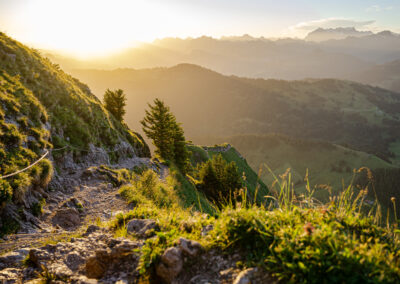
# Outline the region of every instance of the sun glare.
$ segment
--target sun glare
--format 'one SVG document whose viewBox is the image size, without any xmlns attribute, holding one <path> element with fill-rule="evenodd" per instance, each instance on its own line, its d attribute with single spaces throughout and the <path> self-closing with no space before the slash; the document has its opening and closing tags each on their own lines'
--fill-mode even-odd
<svg viewBox="0 0 400 284">
<path fill-rule="evenodd" d="M 74 0 L 64 1 L 42 0 L 29 2 L 28 6 L 20 11 L 20 19 L 33 25 L 29 33 L 24 35 L 26 41 L 34 44 L 39 42 L 41 48 L 54 49 L 85 58 L 104 55 L 135 44 L 140 41 L 150 41 L 158 36 L 159 23 L 163 20 L 174 21 L 162 3 L 157 3 L 157 7 L 148 1 L 140 0 L 126 1 L 122 0 L 110 1 L 89 0 L 85 1 Z"/>
</svg>

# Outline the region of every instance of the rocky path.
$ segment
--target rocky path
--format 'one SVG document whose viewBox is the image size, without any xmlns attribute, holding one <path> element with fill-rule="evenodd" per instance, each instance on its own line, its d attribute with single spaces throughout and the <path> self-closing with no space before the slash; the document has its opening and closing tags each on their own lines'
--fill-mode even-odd
<svg viewBox="0 0 400 284">
<path fill-rule="evenodd" d="M 47 193 L 46 203 L 43 209 L 43 213 L 41 217 L 35 219 L 36 228 L 27 230 L 20 233 L 9 236 L 0 241 L 0 255 L 11 250 L 22 249 L 39 245 L 53 239 L 65 239 L 78 234 L 85 230 L 88 225 L 94 223 L 98 220 L 102 221 L 106 221 L 112 218 L 116 213 L 129 211 L 131 208 L 120 196 L 118 192 L 119 186 L 112 184 L 108 178 L 94 171 L 88 170 L 94 168 L 90 168 L 70 172 L 66 171 L 63 175 L 59 175 L 55 182 L 56 186 L 61 185 L 58 189 Z"/>
</svg>

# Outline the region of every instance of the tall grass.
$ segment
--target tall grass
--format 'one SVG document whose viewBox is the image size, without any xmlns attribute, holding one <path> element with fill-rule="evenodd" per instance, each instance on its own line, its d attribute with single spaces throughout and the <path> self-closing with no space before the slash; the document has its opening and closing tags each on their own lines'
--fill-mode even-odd
<svg viewBox="0 0 400 284">
<path fill-rule="evenodd" d="M 217 209 L 214 217 L 183 206 L 178 203 L 169 208 L 164 203 L 156 202 L 151 198 L 151 203 L 142 203 L 129 213 L 117 217 L 112 227 L 119 233 L 124 231 L 127 220 L 134 218 L 150 218 L 156 220 L 159 229 L 155 232 L 155 236 L 146 240 L 142 249 L 139 268 L 142 274 L 148 273 L 159 260 L 165 249 L 176 244 L 178 237 L 184 237 L 199 241 L 206 249 L 216 249 L 224 253 L 240 253 L 244 267 L 258 266 L 267 270 L 277 278 L 285 282 L 300 283 L 400 283 L 400 232 L 394 224 L 382 222 L 382 216 L 379 204 L 365 206 L 365 200 L 367 193 L 366 189 L 358 190 L 349 184 L 341 193 L 331 196 L 328 203 L 320 203 L 313 195 L 316 189 L 311 187 L 306 175 L 306 193 L 299 195 L 295 193 L 290 170 L 277 177 L 270 194 L 264 198 L 270 202 L 261 204 L 255 202 L 253 198 L 249 198 L 245 188 L 240 191 L 221 208 Z M 156 184 L 143 182 L 136 184 L 135 190 L 147 198 L 155 195 L 151 191 L 157 188 Z M 206 235 L 202 234 L 202 229 L 208 225 L 213 225 L 213 230 Z M 149 183 L 153 189 L 146 193 L 137 187 L 146 187 Z"/>
</svg>

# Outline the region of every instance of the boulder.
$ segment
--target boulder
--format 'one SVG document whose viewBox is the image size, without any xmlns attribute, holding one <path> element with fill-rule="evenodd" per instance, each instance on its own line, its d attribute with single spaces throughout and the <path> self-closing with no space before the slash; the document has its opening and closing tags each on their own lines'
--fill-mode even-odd
<svg viewBox="0 0 400 284">
<path fill-rule="evenodd" d="M 81 265 L 83 265 L 85 262 L 84 258 L 83 258 L 76 252 L 70 252 L 66 257 L 65 263 L 71 271 L 78 271 Z"/>
<path fill-rule="evenodd" d="M 199 255 L 199 254 L 203 249 L 202 245 L 196 241 L 186 239 L 181 237 L 178 241 L 179 247 L 183 253 L 184 254 L 189 257 L 195 257 Z"/>
<path fill-rule="evenodd" d="M 20 250 L 7 253 L 0 256 L 0 269 L 12 267 L 17 267 L 21 266 L 22 262 L 27 255 L 28 255 L 29 251 L 25 249 L 20 249 Z"/>
<path fill-rule="evenodd" d="M 80 225 L 82 223 L 81 222 L 78 210 L 74 208 L 64 208 L 58 210 L 52 219 L 52 222 L 54 226 L 58 225 L 65 229 L 72 229 Z"/>
<path fill-rule="evenodd" d="M 145 237 L 149 236 L 148 231 L 157 228 L 157 225 L 155 221 L 150 219 L 134 219 L 130 221 L 129 221 L 127 225 L 127 232 L 129 233 L 133 233 L 138 236 L 141 237 Z"/>
<path fill-rule="evenodd" d="M 172 282 L 178 275 L 181 271 L 183 267 L 183 265 L 182 252 L 180 248 L 174 247 L 172 247 L 167 249 L 161 257 L 161 261 L 156 267 L 156 272 L 159 277 L 167 283 L 172 283 Z"/>
<path fill-rule="evenodd" d="M 110 261 L 110 255 L 109 257 L 110 252 L 107 250 L 103 249 L 101 250 L 97 250 L 95 254 L 95 256 L 89 258 L 86 263 L 85 268 L 87 277 L 90 278 L 100 279 L 105 273 L 107 270 L 107 265 Z"/>
</svg>

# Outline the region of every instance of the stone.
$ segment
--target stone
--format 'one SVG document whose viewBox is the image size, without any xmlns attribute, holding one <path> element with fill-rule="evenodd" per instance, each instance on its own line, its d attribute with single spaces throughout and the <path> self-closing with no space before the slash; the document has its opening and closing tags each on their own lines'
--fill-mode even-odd
<svg viewBox="0 0 400 284">
<path fill-rule="evenodd" d="M 73 271 L 77 271 L 79 268 L 79 267 L 85 263 L 85 261 L 79 254 L 75 252 L 72 252 L 67 255 L 65 263 L 68 267 L 69 269 Z"/>
<path fill-rule="evenodd" d="M 4 283 L 8 284 L 15 283 L 22 283 L 20 277 L 21 272 L 19 269 L 13 268 L 5 268 L 7 269 L 0 270 L 0 283 Z"/>
<path fill-rule="evenodd" d="M 123 239 L 122 241 L 117 244 L 112 248 L 111 255 L 112 258 L 120 258 L 127 254 L 133 253 L 133 250 L 139 247 L 138 243 L 127 239 Z"/>
<path fill-rule="evenodd" d="M 129 233 L 133 233 L 140 237 L 144 237 L 148 236 L 148 231 L 157 228 L 157 225 L 155 221 L 150 219 L 134 219 L 130 221 L 129 221 L 127 225 L 127 232 Z"/>
<path fill-rule="evenodd" d="M 156 267 L 156 274 L 167 283 L 172 283 L 172 282 L 179 274 L 182 270 L 183 266 L 182 252 L 180 248 L 174 247 L 172 247 L 167 249 L 161 257 L 161 261 Z"/>
<path fill-rule="evenodd" d="M 8 267 L 17 267 L 21 265 L 21 263 L 25 257 L 26 257 L 29 252 L 29 251 L 25 249 L 21 249 L 21 250 L 9 252 L 0 256 L 0 269 Z"/>
<path fill-rule="evenodd" d="M 54 250 L 50 250 L 50 254 L 49 251 L 44 249 L 34 248 L 29 251 L 29 260 L 37 267 L 39 268 L 44 265 L 53 258 L 51 256 L 53 251 Z M 49 245 L 45 246 L 47 247 L 51 246 Z"/>
<path fill-rule="evenodd" d="M 87 236 L 95 232 L 100 230 L 101 228 L 99 226 L 93 225 L 89 225 L 87 229 L 86 228 L 86 232 L 82 235 L 85 236 Z"/>
<path fill-rule="evenodd" d="M 257 272 L 257 268 L 250 268 L 245 270 L 241 272 L 240 272 L 233 283 L 234 284 L 250 284 L 252 283 L 252 279 L 253 275 Z"/>
<path fill-rule="evenodd" d="M 109 256 L 109 251 L 105 250 L 97 250 L 95 256 L 89 258 L 86 263 L 85 267 L 86 275 L 88 278 L 92 278 L 99 279 L 104 275 L 107 269 L 107 265 L 110 259 Z"/>
<path fill-rule="evenodd" d="M 74 208 L 67 208 L 63 209 L 59 209 L 56 213 L 52 220 L 53 225 L 58 225 L 62 227 L 64 229 L 72 229 L 80 225 L 82 223 L 81 222 L 78 210 Z"/>
<path fill-rule="evenodd" d="M 199 255 L 199 254 L 203 249 L 202 245 L 196 241 L 186 239 L 181 237 L 180 239 L 179 237 L 178 243 L 180 248 L 185 255 L 191 257 L 195 257 Z"/>
</svg>

